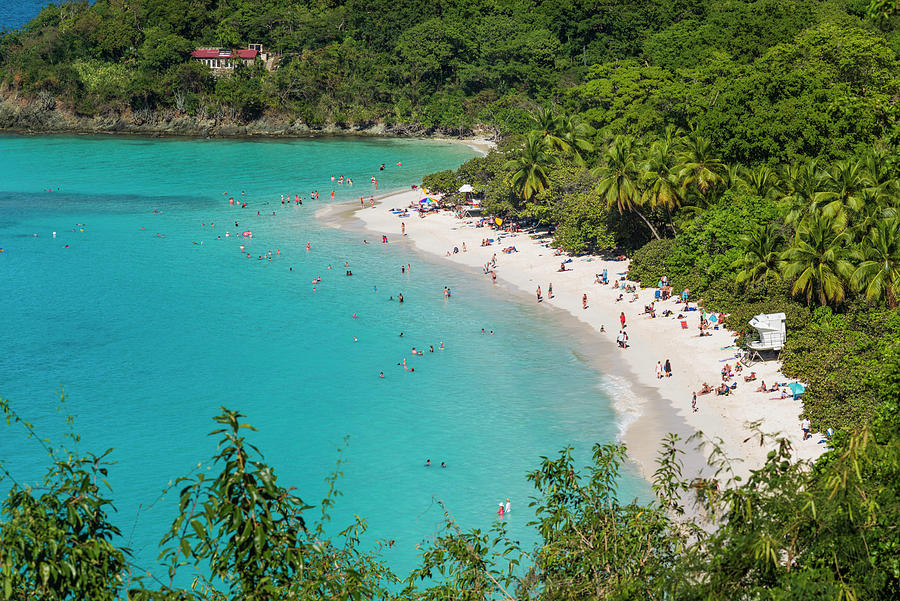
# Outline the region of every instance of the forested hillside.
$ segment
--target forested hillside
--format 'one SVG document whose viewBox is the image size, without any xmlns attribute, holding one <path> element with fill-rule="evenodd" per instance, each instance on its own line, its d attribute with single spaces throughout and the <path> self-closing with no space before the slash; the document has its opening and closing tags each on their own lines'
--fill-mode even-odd
<svg viewBox="0 0 900 601">
<path fill-rule="evenodd" d="M 671 125 L 700 131 L 716 142 L 727 158 L 753 162 L 809 154 L 839 154 L 879 136 L 896 136 L 897 50 L 900 46 L 893 19 L 870 20 L 862 0 L 772 0 L 713 2 L 709 0 L 580 2 L 576 1 L 326 2 L 283 0 L 102 0 L 51 5 L 22 30 L 6 32 L 0 40 L 0 79 L 4 93 L 90 116 L 121 112 L 194 116 L 248 121 L 269 113 L 298 118 L 311 125 L 412 124 L 450 129 L 491 128 L 500 133 L 523 131 L 528 110 L 550 102 L 583 115 L 592 127 L 639 135 Z M 243 47 L 258 42 L 282 57 L 276 71 L 240 67 L 233 77 L 214 78 L 207 67 L 189 61 L 189 51 L 199 46 Z"/>
</svg>

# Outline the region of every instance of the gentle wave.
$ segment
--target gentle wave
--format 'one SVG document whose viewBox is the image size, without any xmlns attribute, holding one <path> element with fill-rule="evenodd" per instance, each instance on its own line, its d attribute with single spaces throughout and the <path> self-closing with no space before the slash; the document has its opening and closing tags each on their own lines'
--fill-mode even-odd
<svg viewBox="0 0 900 601">
<path fill-rule="evenodd" d="M 630 426 L 638 420 L 643 414 L 643 402 L 634 391 L 632 385 L 626 378 L 617 375 L 603 374 L 600 380 L 600 385 L 605 395 L 612 399 L 612 406 L 618 418 L 617 429 L 617 441 L 622 442 L 624 437 Z"/>
</svg>

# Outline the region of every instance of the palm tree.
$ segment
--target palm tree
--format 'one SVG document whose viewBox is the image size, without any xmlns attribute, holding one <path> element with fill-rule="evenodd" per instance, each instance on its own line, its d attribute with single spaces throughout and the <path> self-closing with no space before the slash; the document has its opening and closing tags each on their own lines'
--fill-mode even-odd
<svg viewBox="0 0 900 601">
<path fill-rule="evenodd" d="M 693 133 L 686 139 L 686 148 L 682 156 L 683 162 L 679 174 L 684 192 L 692 188 L 704 197 L 719 184 L 725 183 L 723 175 L 727 170 L 726 166 L 719 158 L 714 155 L 711 143 L 705 138 Z"/>
<path fill-rule="evenodd" d="M 539 132 L 533 131 L 526 134 L 524 146 L 517 158 L 507 161 L 506 168 L 514 170 L 511 181 L 519 197 L 527 200 L 537 193 L 544 192 L 549 186 L 549 177 L 545 168 L 553 162 L 553 158 L 549 151 L 545 138 L 541 136 Z"/>
<path fill-rule="evenodd" d="M 623 213 L 627 211 L 636 213 L 648 227 L 656 239 L 661 239 L 656 229 L 648 219 L 639 209 L 643 202 L 639 179 L 640 174 L 634 148 L 634 140 L 629 136 L 617 136 L 606 151 L 604 164 L 594 169 L 591 173 L 600 178 L 596 189 L 609 208 L 616 206 L 619 212 Z"/>
<path fill-rule="evenodd" d="M 823 208 L 823 212 L 826 216 L 835 217 L 846 226 L 849 222 L 852 216 L 862 210 L 863 206 L 862 193 L 870 185 L 865 173 L 865 167 L 863 161 L 853 160 L 838 161 L 825 173 L 825 181 L 829 190 L 828 201 Z"/>
<path fill-rule="evenodd" d="M 780 183 L 777 174 L 769 167 L 765 165 L 761 165 L 756 170 L 745 170 L 741 178 L 741 185 L 746 191 L 765 199 L 773 199 L 777 194 L 778 188 Z"/>
<path fill-rule="evenodd" d="M 581 152 L 590 152 L 594 150 L 594 146 L 587 140 L 586 136 L 589 135 L 589 127 L 577 118 L 570 115 L 564 115 L 559 117 L 558 126 L 559 137 L 564 143 L 568 149 L 567 153 L 571 155 L 576 165 L 580 166 L 584 166 L 585 162 L 582 156 Z"/>
<path fill-rule="evenodd" d="M 862 207 L 853 217 L 853 222 L 849 228 L 855 240 L 861 241 L 880 220 L 889 219 L 898 216 L 897 208 L 891 205 L 891 195 L 885 191 L 886 187 L 871 187 L 863 190 L 859 197 Z"/>
<path fill-rule="evenodd" d="M 895 217 L 890 219 L 881 219 L 871 230 L 861 250 L 864 259 L 853 274 L 851 281 L 857 290 L 865 290 L 866 298 L 870 300 L 874 298 L 885 298 L 890 308 L 896 308 L 900 294 L 900 219 Z"/>
<path fill-rule="evenodd" d="M 868 150 L 864 155 L 863 160 L 865 168 L 865 175 L 872 186 L 888 191 L 896 187 L 896 180 L 894 168 L 892 164 L 891 155 L 882 148 L 877 147 Z"/>
<path fill-rule="evenodd" d="M 784 277 L 788 279 L 796 278 L 791 292 L 796 295 L 802 293 L 806 296 L 807 303 L 811 304 L 814 298 L 824 307 L 830 302 L 840 303 L 845 297 L 845 284 L 850 278 L 854 269 L 848 259 L 851 255 L 849 247 L 849 237 L 844 227 L 833 219 L 816 212 L 808 217 L 798 228 L 792 246 L 781 255 L 785 262 Z"/>
<path fill-rule="evenodd" d="M 735 280 L 738 284 L 746 282 L 753 285 L 759 282 L 766 283 L 770 277 L 778 280 L 781 276 L 781 271 L 785 265 L 780 253 L 781 237 L 776 224 L 770 222 L 761 227 L 757 227 L 748 234 L 740 238 L 744 252 L 740 258 L 733 262 L 732 267 L 740 269 Z"/>
<path fill-rule="evenodd" d="M 822 203 L 826 201 L 829 197 L 824 176 L 819 167 L 816 159 L 811 159 L 802 164 L 796 164 L 788 166 L 782 171 L 783 193 L 781 200 L 786 206 L 786 212 L 785 221 L 790 224 L 795 224 L 811 213 L 815 212 Z"/>
<path fill-rule="evenodd" d="M 730 189 L 737 188 L 741 186 L 747 170 L 742 166 L 738 164 L 727 165 L 727 169 L 723 175 L 724 189 Z"/>
<path fill-rule="evenodd" d="M 559 114 L 549 107 L 540 107 L 532 116 L 534 130 L 541 136 L 550 150 L 560 150 L 566 152 L 570 152 L 570 146 L 560 135 L 562 120 Z"/>
<path fill-rule="evenodd" d="M 675 228 L 672 218 L 672 211 L 680 207 L 682 200 L 679 183 L 675 173 L 677 169 L 677 160 L 670 137 L 666 137 L 653 143 L 642 166 L 641 182 L 646 186 L 641 199 L 652 208 L 664 207 L 668 217 L 670 229 L 675 233 Z"/>
</svg>

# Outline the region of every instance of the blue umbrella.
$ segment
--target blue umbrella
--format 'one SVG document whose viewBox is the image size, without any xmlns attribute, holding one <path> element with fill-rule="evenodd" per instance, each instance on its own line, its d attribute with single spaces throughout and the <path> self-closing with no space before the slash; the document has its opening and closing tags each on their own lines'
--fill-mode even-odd
<svg viewBox="0 0 900 601">
<path fill-rule="evenodd" d="M 800 397 L 805 391 L 805 386 L 798 382 L 788 383 L 788 387 L 793 394 L 793 398 L 796 399 Z"/>
</svg>

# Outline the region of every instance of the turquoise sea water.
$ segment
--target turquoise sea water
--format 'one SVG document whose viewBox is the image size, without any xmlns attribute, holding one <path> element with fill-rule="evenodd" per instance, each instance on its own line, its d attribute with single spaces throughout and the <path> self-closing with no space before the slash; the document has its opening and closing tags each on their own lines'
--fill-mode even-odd
<svg viewBox="0 0 900 601">
<path fill-rule="evenodd" d="M 373 192 L 369 176 L 378 175 L 380 190 L 406 188 L 427 173 L 455 166 L 475 154 L 469 147 L 449 142 L 341 139 L 248 141 L 0 136 L 0 315 L 5 343 L 0 365 L 0 393 L 44 435 L 60 442 L 65 425 L 56 409 L 61 386 L 69 396 L 66 411 L 75 415 L 84 450 L 115 449 L 111 478 L 119 523 L 141 564 L 153 565 L 158 541 L 174 515 L 171 499 L 152 505 L 165 485 L 214 453 L 214 441 L 205 436 L 220 405 L 241 410 L 260 431 L 253 438 L 285 485 L 296 485 L 303 499 L 314 504 L 320 499 L 344 435 L 350 438 L 334 526 L 344 526 L 354 513 L 368 518 L 369 539 L 395 539 L 385 558 L 404 575 L 416 560 L 415 544 L 436 533 L 442 519 L 431 498 L 440 497 L 465 528 L 490 526 L 498 502 L 510 496 L 514 511 L 507 518 L 514 536 L 527 540 L 529 486 L 524 477 L 545 456 L 573 444 L 578 457 L 587 460 L 592 443 L 615 439 L 618 425 L 600 374 L 585 359 L 591 352 L 562 321 L 471 274 L 423 258 L 401 242 L 362 244 L 364 234 L 323 227 L 312 216 L 325 203 L 357 199 Z M 0 458 L 20 482 L 35 481 L 47 465 L 40 446 L 6 427 L 0 429 Z M 623 496 L 643 494 L 647 485 L 628 472 L 622 483 Z M 280 194 L 303 194 L 303 207 L 281 206 Z M 331 183 L 331 174 L 354 177 L 353 189 Z M 413 357 L 409 349 L 431 346 L 436 352 Z M 231 196 L 247 201 L 247 209 L 228 205 Z M 426 457 L 449 468 L 423 468 Z M 397 365 L 404 357 L 416 372 L 410 374 Z M 251 229 L 252 239 L 234 237 L 234 233 Z M 442 297 L 445 284 L 454 291 L 449 302 Z M 271 261 L 256 258 L 279 249 Z M 404 304 L 387 300 L 403 292 Z M 316 188 L 321 200 L 306 200 Z M 344 276 L 347 260 L 354 277 Z"/>
</svg>

